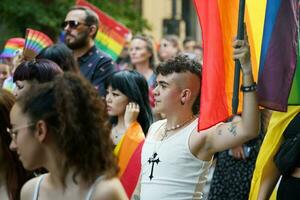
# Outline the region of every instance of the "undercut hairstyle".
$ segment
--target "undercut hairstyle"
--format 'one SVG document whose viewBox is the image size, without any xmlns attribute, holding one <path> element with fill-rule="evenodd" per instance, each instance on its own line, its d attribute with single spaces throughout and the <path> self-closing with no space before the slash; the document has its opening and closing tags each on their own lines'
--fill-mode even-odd
<svg viewBox="0 0 300 200">
<path fill-rule="evenodd" d="M 110 125 L 106 112 L 105 105 L 103 101 L 94 88 L 89 82 L 79 75 L 67 72 L 67 73 L 57 76 L 54 81 L 43 84 L 36 85 L 31 91 L 31 95 L 22 96 L 17 102 L 21 109 L 22 113 L 26 114 L 34 123 L 42 119 L 46 124 L 48 132 L 53 139 L 58 151 L 66 158 L 63 162 L 63 172 L 61 175 L 61 180 L 65 185 L 65 179 L 68 172 L 71 168 L 76 170 L 73 176 L 73 180 L 76 184 L 78 175 L 90 184 L 94 182 L 96 178 L 102 175 L 109 179 L 117 175 L 118 168 L 116 163 L 116 159 L 113 154 L 113 143 L 110 137 L 111 132 Z M 30 127 L 33 130 L 37 127 Z"/>
<path fill-rule="evenodd" d="M 202 79 L 202 67 L 200 63 L 193 59 L 191 59 L 186 55 L 180 54 L 175 57 L 168 60 L 159 64 L 156 69 L 156 73 L 157 75 L 161 74 L 162 76 L 166 76 L 173 73 L 180 73 L 189 72 L 193 74 L 199 78 L 199 82 L 201 83 Z M 199 113 L 200 101 L 200 97 L 201 91 L 200 89 L 199 94 L 193 104 L 192 110 L 194 114 L 198 114 Z"/>
<path fill-rule="evenodd" d="M 144 41 L 146 44 L 146 48 L 147 50 L 151 55 L 149 59 L 150 66 L 153 71 L 155 68 L 156 55 L 155 54 L 154 45 L 150 37 L 149 37 L 145 35 L 139 34 L 140 35 L 136 35 L 130 40 L 133 41 L 134 39 L 138 39 Z"/>
<path fill-rule="evenodd" d="M 46 59 L 37 59 L 35 60 L 22 62 L 16 69 L 13 76 L 13 82 L 26 80 L 29 81 L 36 81 L 39 83 L 43 83 L 48 82 L 53 80 L 56 75 L 60 74 L 64 73 L 63 72 L 59 66 L 54 62 L 50 60 Z"/>
<path fill-rule="evenodd" d="M 136 71 L 130 70 L 123 70 L 125 71 L 120 71 L 113 74 L 108 83 L 106 87 L 111 86 L 113 90 L 118 90 L 122 92 L 129 100 L 129 102 L 133 102 L 139 104 L 140 110 L 137 120 L 141 126 L 145 135 L 147 134 L 149 128 L 153 121 L 153 117 L 149 101 L 149 94 L 148 85 L 146 80 L 143 75 L 142 75 Z M 117 117 L 111 117 L 111 122 L 113 125 L 117 124 Z"/>
<path fill-rule="evenodd" d="M 96 27 L 96 31 L 94 35 L 92 36 L 93 40 L 96 36 L 99 28 L 99 25 L 100 21 L 98 15 L 92 10 L 87 7 L 83 6 L 74 6 L 70 8 L 69 12 L 75 10 L 80 10 L 84 11 L 86 16 L 85 15 L 85 19 L 84 21 L 88 26 L 95 25 Z"/>
<path fill-rule="evenodd" d="M 55 62 L 63 71 L 68 71 L 76 73 L 79 73 L 79 68 L 71 50 L 64 44 L 62 43 L 58 44 L 55 44 L 43 49 L 36 57 L 36 59 L 48 59 Z"/>
<path fill-rule="evenodd" d="M 1 182 L 6 184 L 6 189 L 9 199 L 13 199 L 15 200 L 20 199 L 20 191 L 24 183 L 30 178 L 29 175 L 23 167 L 18 157 L 17 153 L 10 150 L 9 146 L 11 142 L 11 138 L 7 130 L 11 128 L 11 125 L 9 115 L 11 109 L 15 102 L 15 97 L 9 92 L 5 90 L 0 88 L 0 147 L 1 165 L 4 176 L 4 180 L 5 181 Z"/>
</svg>

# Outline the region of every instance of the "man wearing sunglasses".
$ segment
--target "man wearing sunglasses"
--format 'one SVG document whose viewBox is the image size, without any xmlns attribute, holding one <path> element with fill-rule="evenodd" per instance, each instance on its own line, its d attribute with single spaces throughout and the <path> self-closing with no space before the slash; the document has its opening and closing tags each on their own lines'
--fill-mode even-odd
<svg viewBox="0 0 300 200">
<path fill-rule="evenodd" d="M 105 88 L 104 83 L 110 76 L 114 72 L 115 68 L 113 64 L 112 59 L 96 48 L 94 40 L 96 36 L 98 30 L 99 24 L 99 19 L 96 13 L 86 7 L 76 6 L 70 9 L 63 23 L 62 22 L 62 27 L 65 32 L 65 36 L 64 41 L 67 46 L 72 49 L 75 57 L 78 61 L 81 73 L 93 84 L 98 91 L 101 96 L 105 96 Z"/>
</svg>

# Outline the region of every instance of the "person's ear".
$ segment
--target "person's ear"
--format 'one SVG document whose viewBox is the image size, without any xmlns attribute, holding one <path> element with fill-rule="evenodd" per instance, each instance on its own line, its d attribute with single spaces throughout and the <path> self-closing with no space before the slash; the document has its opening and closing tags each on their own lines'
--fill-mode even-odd
<svg viewBox="0 0 300 200">
<path fill-rule="evenodd" d="M 43 120 L 39 120 L 36 124 L 36 129 L 35 136 L 40 143 L 43 143 L 45 140 L 48 133 L 48 130 L 46 122 Z"/>
<path fill-rule="evenodd" d="M 181 105 L 185 105 L 189 100 L 191 97 L 191 90 L 189 89 L 184 89 L 183 91 L 182 89 L 181 96 Z"/>
<path fill-rule="evenodd" d="M 96 25 L 93 25 L 89 26 L 89 34 L 92 36 L 96 34 L 98 30 L 97 29 Z"/>
</svg>

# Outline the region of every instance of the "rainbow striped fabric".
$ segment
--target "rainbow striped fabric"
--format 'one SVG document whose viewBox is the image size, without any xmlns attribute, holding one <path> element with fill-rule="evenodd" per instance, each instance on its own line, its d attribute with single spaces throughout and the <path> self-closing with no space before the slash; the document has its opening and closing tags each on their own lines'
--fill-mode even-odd
<svg viewBox="0 0 300 200">
<path fill-rule="evenodd" d="M 23 38 L 10 38 L 6 43 L 2 52 L 0 56 L 0 58 L 11 58 L 15 56 L 17 51 L 23 49 L 25 43 L 25 39 Z"/>
<path fill-rule="evenodd" d="M 195 5 L 202 29 L 203 45 L 203 62 L 202 79 L 200 105 L 200 114 L 198 128 L 200 130 L 206 129 L 230 117 L 232 113 L 231 101 L 232 101 L 233 90 L 234 62 L 232 58 L 233 52 L 232 45 L 233 39 L 236 35 L 237 29 L 239 0 L 194 0 L 194 5 Z M 253 3 L 255 0 L 250 1 L 246 1 L 246 13 L 245 18 L 251 53 L 251 58 L 254 76 L 257 80 L 258 68 L 258 61 L 260 50 L 261 37 L 263 29 L 263 23 L 256 19 L 263 15 L 263 7 L 259 7 Z M 240 102 L 238 112 L 241 112 L 242 104 L 242 94 L 239 95 Z M 255 14 L 249 11 L 255 8 Z"/>
<path fill-rule="evenodd" d="M 124 46 L 131 36 L 130 30 L 112 18 L 95 6 L 84 0 L 77 0 L 76 4 L 78 5 L 87 7 L 91 9 L 95 12 L 96 12 L 99 17 L 100 21 L 99 29 L 95 39 L 96 46 L 104 52 L 111 56 L 113 60 L 116 60 L 120 54 Z"/>
<path fill-rule="evenodd" d="M 43 33 L 39 31 L 28 28 L 26 30 L 25 44 L 23 54 L 25 59 L 27 60 L 31 60 L 43 50 L 41 49 L 43 49 L 53 44 L 53 42 L 48 36 Z"/>
<path fill-rule="evenodd" d="M 270 109 L 281 111 L 287 111 L 287 105 L 300 105 L 300 86 L 299 51 L 299 9 L 298 0 L 268 0 L 266 6 L 266 12 L 264 20 L 264 30 L 260 63 L 259 79 L 258 84 L 258 96 L 259 104 Z"/>
<path fill-rule="evenodd" d="M 119 177 L 122 184 L 129 199 L 130 199 L 138 182 L 139 177 L 141 169 L 141 155 L 142 147 L 144 143 L 145 136 L 143 132 L 142 128 L 138 122 L 134 122 L 126 131 L 123 136 L 121 140 L 117 145 L 114 150 L 114 152 L 118 159 L 118 165 L 120 169 L 118 177 Z"/>
<path fill-rule="evenodd" d="M 250 46 L 254 78 L 258 81 L 258 94 L 259 104 L 274 110 L 281 111 L 286 111 L 288 105 L 300 105 L 300 69 L 296 65 L 300 54 L 298 33 L 299 23 L 297 15 L 299 9 L 297 0 L 259 0 L 252 0 L 246 1 L 245 20 Z M 234 63 L 232 59 L 232 41 L 236 34 L 237 30 L 238 11 L 239 1 L 235 0 L 228 1 L 224 0 L 194 0 L 195 5 L 202 29 L 204 56 L 203 54 L 202 89 L 200 105 L 199 131 L 208 128 L 228 118 L 232 112 L 231 103 L 233 88 Z M 242 96 L 240 93 L 239 98 L 240 99 L 239 112 L 241 111 L 242 101 Z"/>
</svg>

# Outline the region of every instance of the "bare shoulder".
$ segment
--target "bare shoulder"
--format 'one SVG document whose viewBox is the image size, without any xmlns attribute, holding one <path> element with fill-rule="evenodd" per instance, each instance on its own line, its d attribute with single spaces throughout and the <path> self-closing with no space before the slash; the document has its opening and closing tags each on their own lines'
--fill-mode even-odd
<svg viewBox="0 0 300 200">
<path fill-rule="evenodd" d="M 189 147 L 192 154 L 198 158 L 202 160 L 209 160 L 211 156 L 209 155 L 204 154 L 203 152 L 207 153 L 206 148 L 206 143 L 208 136 L 211 133 L 215 131 L 215 127 L 210 128 L 205 130 L 199 131 L 197 129 L 193 130 L 193 132 L 190 137 L 189 142 Z"/>
<path fill-rule="evenodd" d="M 27 181 L 23 186 L 21 190 L 21 199 L 24 200 L 32 200 L 33 198 L 35 189 L 38 183 L 38 181 L 40 178 L 41 177 L 37 177 L 33 178 Z"/>
<path fill-rule="evenodd" d="M 101 181 L 98 183 L 95 189 L 94 195 L 94 199 L 97 200 L 128 200 L 127 196 L 121 183 L 118 178 L 111 178 L 113 179 L 109 179 Z"/>
</svg>

